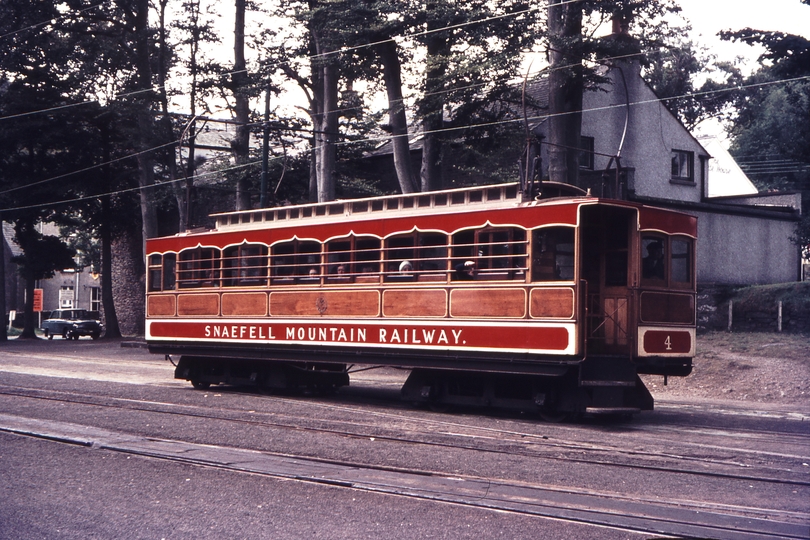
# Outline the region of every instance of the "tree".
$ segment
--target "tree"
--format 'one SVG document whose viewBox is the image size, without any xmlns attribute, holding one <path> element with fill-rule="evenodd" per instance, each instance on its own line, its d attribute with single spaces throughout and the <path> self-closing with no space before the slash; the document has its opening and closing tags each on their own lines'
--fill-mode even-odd
<svg viewBox="0 0 810 540">
<path fill-rule="evenodd" d="M 667 24 L 665 15 L 677 13 L 681 10 L 673 0 L 645 0 L 633 1 L 583 0 L 579 2 L 563 2 L 559 0 L 548 0 L 549 35 L 548 42 L 550 62 L 549 87 L 549 172 L 551 180 L 578 184 L 578 164 L 581 124 L 581 94 L 590 87 L 596 88 L 605 82 L 594 66 L 585 70 L 584 60 L 594 61 L 596 66 L 611 62 L 615 58 L 635 57 L 641 60 L 643 51 L 652 50 L 678 36 L 682 31 Z M 591 30 L 612 19 L 613 33 L 608 39 L 594 38 Z M 628 31 L 632 24 L 633 30 L 631 38 Z"/>
<path fill-rule="evenodd" d="M 749 45 L 760 44 L 766 49 L 759 59 L 760 68 L 744 81 L 741 89 L 728 95 L 736 111 L 728 130 L 732 142 L 730 150 L 760 190 L 800 190 L 802 194 L 803 217 L 793 238 L 802 249 L 805 256 L 810 256 L 810 142 L 810 39 L 780 32 L 766 32 L 748 28 L 739 31 L 720 33 L 723 39 L 740 41 Z M 810 5 L 810 0 L 802 0 L 804 4 Z"/>
</svg>

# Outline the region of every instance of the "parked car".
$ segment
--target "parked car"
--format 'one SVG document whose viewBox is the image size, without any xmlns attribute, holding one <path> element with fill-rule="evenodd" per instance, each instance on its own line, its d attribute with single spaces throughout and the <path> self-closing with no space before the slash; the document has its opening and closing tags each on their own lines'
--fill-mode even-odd
<svg viewBox="0 0 810 540">
<path fill-rule="evenodd" d="M 48 339 L 52 339 L 54 335 L 60 335 L 64 338 L 78 340 L 80 336 L 89 336 L 94 340 L 99 338 L 103 329 L 100 321 L 92 317 L 88 311 L 83 309 L 68 309 L 64 310 L 56 310 L 51 313 L 48 319 L 42 322 L 42 329 L 45 335 Z"/>
</svg>

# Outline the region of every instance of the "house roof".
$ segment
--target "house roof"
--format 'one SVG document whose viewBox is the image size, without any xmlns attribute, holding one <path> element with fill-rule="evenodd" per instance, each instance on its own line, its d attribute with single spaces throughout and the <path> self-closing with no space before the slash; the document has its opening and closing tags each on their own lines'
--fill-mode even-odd
<svg viewBox="0 0 810 540">
<path fill-rule="evenodd" d="M 12 256 L 17 256 L 22 255 L 22 251 L 19 245 L 14 241 L 15 233 L 13 226 L 9 223 L 5 222 L 2 222 L 2 229 L 3 239 L 6 245 L 8 245 L 10 251 Z"/>
</svg>

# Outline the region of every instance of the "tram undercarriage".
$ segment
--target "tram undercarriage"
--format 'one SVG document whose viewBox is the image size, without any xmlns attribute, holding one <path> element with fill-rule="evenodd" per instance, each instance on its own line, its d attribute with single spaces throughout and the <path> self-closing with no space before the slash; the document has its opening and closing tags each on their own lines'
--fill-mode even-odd
<svg viewBox="0 0 810 540">
<path fill-rule="evenodd" d="M 653 398 L 627 358 L 599 357 L 585 360 L 578 366 L 569 367 L 557 375 L 521 375 L 497 373 L 463 372 L 423 369 L 414 369 L 402 389 L 402 396 L 406 401 L 433 406 L 459 405 L 464 406 L 489 406 L 497 408 L 537 411 L 544 417 L 553 418 L 582 413 L 609 415 L 631 414 L 653 409 Z"/>
<path fill-rule="evenodd" d="M 615 356 L 595 356 L 578 363 L 565 366 L 550 366 L 541 373 L 527 374 L 451 370 L 418 367 L 413 369 L 401 390 L 404 401 L 438 408 L 451 406 L 484 407 L 538 412 L 543 418 L 556 419 L 583 413 L 598 415 L 626 415 L 653 409 L 653 398 L 637 374 L 637 369 L 628 358 Z M 190 356 L 182 356 L 176 366 L 175 378 L 189 380 L 196 389 L 208 389 L 213 383 L 255 387 L 268 391 L 296 391 L 320 394 L 333 392 L 350 383 L 347 364 L 310 362 L 271 362 L 260 360 Z"/>
</svg>

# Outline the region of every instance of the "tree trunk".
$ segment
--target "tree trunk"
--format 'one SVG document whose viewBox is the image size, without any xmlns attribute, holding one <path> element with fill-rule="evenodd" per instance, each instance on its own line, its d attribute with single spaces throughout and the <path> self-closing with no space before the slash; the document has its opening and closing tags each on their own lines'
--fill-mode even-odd
<svg viewBox="0 0 810 540">
<path fill-rule="evenodd" d="M 7 313 L 6 290 L 6 250 L 5 252 L 6 240 L 2 228 L 2 213 L 0 213 L 0 317 L 4 317 Z M 0 329 L 0 342 L 4 342 L 8 340 L 7 330 L 8 320 L 0 322 L 4 323 Z"/>
<path fill-rule="evenodd" d="M 109 195 L 101 198 L 102 212 L 102 221 L 100 225 L 101 255 L 101 289 L 102 301 L 105 319 L 105 326 L 104 339 L 120 338 L 121 334 L 113 298 L 112 271 L 112 240 L 110 230 L 111 213 L 110 208 L 110 200 Z"/>
<path fill-rule="evenodd" d="M 321 44 L 321 39 L 316 34 L 313 38 L 316 51 L 319 57 L 316 63 L 320 75 L 317 80 L 322 88 L 320 114 L 315 116 L 320 120 L 316 124 L 317 182 L 318 202 L 327 202 L 335 199 L 336 170 L 336 145 L 338 130 L 338 82 L 339 76 L 334 57 L 323 56 L 326 52 Z"/>
<path fill-rule="evenodd" d="M 151 152 L 146 152 L 151 146 L 152 135 L 155 130 L 150 104 L 151 100 L 151 92 L 146 92 L 144 97 L 137 98 L 138 146 L 140 152 L 137 158 L 139 169 L 140 203 L 142 222 L 143 248 L 145 253 L 145 239 L 157 236 L 157 222 L 156 205 L 154 201 L 154 159 Z M 149 4 L 148 0 L 136 0 L 135 19 L 135 59 L 137 74 L 138 88 L 142 90 L 151 89 L 151 80 L 152 76 L 150 59 L 148 18 Z"/>
<path fill-rule="evenodd" d="M 234 72 L 232 76 L 232 80 L 235 103 L 235 113 L 238 124 L 235 136 L 231 143 L 233 153 L 237 165 L 247 164 L 249 157 L 249 140 L 250 134 L 249 123 L 250 119 L 249 98 L 247 91 L 247 76 L 244 50 L 245 46 L 245 22 L 246 0 L 235 0 L 234 57 Z M 236 173 L 238 178 L 236 188 L 236 210 L 246 210 L 251 208 L 248 178 L 246 171 L 240 168 Z"/>
<path fill-rule="evenodd" d="M 561 0 L 549 0 L 548 9 L 548 19 L 551 67 L 549 77 L 549 137 L 548 141 L 549 165 L 549 177 L 551 181 L 562 182 L 579 186 L 579 149 L 581 145 L 582 97 L 584 88 L 581 49 L 582 39 L 582 8 L 577 3 L 569 4 L 561 4 Z"/>
<path fill-rule="evenodd" d="M 442 135 L 440 131 L 444 127 L 443 123 L 444 95 L 442 91 L 444 87 L 443 77 L 446 66 L 446 57 L 449 45 L 445 36 L 434 34 L 427 39 L 427 66 L 425 84 L 426 94 L 422 102 L 423 146 L 421 169 L 421 191 L 432 191 L 442 189 L 443 185 L 441 166 Z M 429 23 L 427 28 L 432 29 L 433 25 Z"/>
<path fill-rule="evenodd" d="M 407 120 L 402 92 L 401 69 L 396 43 L 391 40 L 382 43 L 377 46 L 377 52 L 383 67 L 383 74 L 388 98 L 389 116 L 389 122 L 391 127 L 394 165 L 402 193 L 412 193 L 419 190 L 413 174 L 408 137 Z"/>
</svg>

